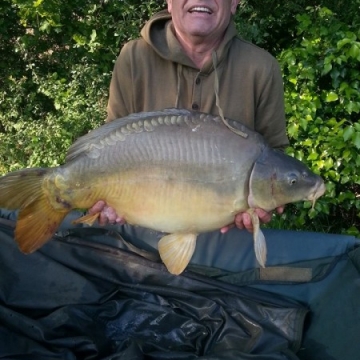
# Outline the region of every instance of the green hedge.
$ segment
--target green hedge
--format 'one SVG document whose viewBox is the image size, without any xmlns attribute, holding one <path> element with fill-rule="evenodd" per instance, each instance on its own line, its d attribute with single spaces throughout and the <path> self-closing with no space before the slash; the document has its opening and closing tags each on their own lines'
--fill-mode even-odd
<svg viewBox="0 0 360 360">
<path fill-rule="evenodd" d="M 62 163 L 67 149 L 76 138 L 102 123 L 105 117 L 109 83 L 114 62 L 121 46 L 127 41 L 138 36 L 140 28 L 152 13 L 164 7 L 166 1 L 113 1 L 75 0 L 71 2 L 61 2 L 53 0 L 0 0 L 2 15 L 0 22 L 0 85 L 0 174 L 23 167 L 54 166 Z M 328 192 L 317 203 L 315 209 L 311 211 L 309 202 L 290 205 L 283 216 L 278 216 L 270 225 L 283 228 L 312 230 L 360 235 L 360 187 L 359 172 L 360 126 L 359 122 L 360 100 L 359 90 L 360 72 L 360 27 L 359 0 L 320 1 L 300 0 L 295 1 L 243 0 L 235 19 L 242 36 L 265 48 L 278 58 L 284 74 L 286 109 L 291 146 L 287 152 L 305 162 L 325 179 Z"/>
<path fill-rule="evenodd" d="M 359 121 L 360 103 L 360 57 L 359 26 L 350 26 L 339 20 L 337 16 L 327 8 L 308 8 L 306 13 L 296 16 L 297 26 L 297 35 L 291 47 L 282 51 L 278 58 L 284 71 L 286 107 L 288 122 L 288 130 L 292 146 L 288 149 L 288 153 L 309 164 L 311 168 L 325 179 L 327 187 L 327 194 L 319 200 L 315 210 L 310 212 L 310 217 L 315 222 L 314 229 L 318 228 L 319 218 L 322 227 L 327 224 L 324 230 L 331 232 L 343 231 L 359 235 L 360 191 L 360 125 Z M 298 204 L 295 212 L 296 216 L 291 216 L 292 212 L 288 212 L 287 219 L 298 228 L 302 228 L 305 222 L 310 223 L 306 218 L 308 204 Z"/>
<path fill-rule="evenodd" d="M 3 19 L 0 23 L 0 49 L 3 55 L 0 59 L 1 76 L 0 99 L 0 174 L 23 167 L 46 166 L 54 166 L 63 162 L 67 148 L 75 139 L 89 130 L 100 125 L 105 119 L 109 84 L 114 62 L 122 45 L 127 41 L 139 35 L 139 30 L 151 14 L 163 6 L 163 1 L 107 1 L 79 0 L 60 2 L 56 0 L 0 0 Z"/>
</svg>

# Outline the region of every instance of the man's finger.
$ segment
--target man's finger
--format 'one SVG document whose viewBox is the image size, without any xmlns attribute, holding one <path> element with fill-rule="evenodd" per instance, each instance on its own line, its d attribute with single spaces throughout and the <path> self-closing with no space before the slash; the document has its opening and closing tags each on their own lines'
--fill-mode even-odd
<svg viewBox="0 0 360 360">
<path fill-rule="evenodd" d="M 267 223 L 271 221 L 272 217 L 272 212 L 268 212 L 262 209 L 258 208 L 256 210 L 255 208 L 256 214 L 257 214 L 259 218 L 262 223 Z"/>
<path fill-rule="evenodd" d="M 242 217 L 244 226 L 249 232 L 253 232 L 253 226 L 251 218 L 249 214 L 247 213 L 243 213 Z"/>
<path fill-rule="evenodd" d="M 234 224 L 230 224 L 230 225 L 225 226 L 220 229 L 220 231 L 223 235 L 224 234 L 230 230 L 230 229 L 234 227 Z"/>
<path fill-rule="evenodd" d="M 244 229 L 243 217 L 243 213 L 240 213 L 235 216 L 235 223 L 236 227 L 240 229 Z"/>
<path fill-rule="evenodd" d="M 285 206 L 281 206 L 277 208 L 276 209 L 276 210 L 278 214 L 282 214 L 284 212 Z"/>
<path fill-rule="evenodd" d="M 115 211 L 112 207 L 106 206 L 105 206 L 103 211 L 103 215 L 106 216 L 109 223 L 114 223 L 116 221 L 117 217 L 117 215 Z"/>
<path fill-rule="evenodd" d="M 105 202 L 101 200 L 97 202 L 87 211 L 91 214 L 99 213 L 104 209 L 105 203 Z"/>
</svg>

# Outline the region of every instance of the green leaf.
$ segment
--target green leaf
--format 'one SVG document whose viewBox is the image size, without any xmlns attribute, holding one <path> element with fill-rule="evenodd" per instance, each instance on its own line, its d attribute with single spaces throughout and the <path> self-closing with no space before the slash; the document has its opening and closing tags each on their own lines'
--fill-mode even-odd
<svg viewBox="0 0 360 360">
<path fill-rule="evenodd" d="M 358 44 L 354 43 L 351 47 L 348 53 L 350 54 L 348 55 L 355 59 L 358 59 L 360 56 L 360 48 Z"/>
<path fill-rule="evenodd" d="M 338 195 L 338 199 L 341 201 L 347 200 L 351 200 L 355 199 L 355 195 L 351 192 L 343 192 Z"/>
<path fill-rule="evenodd" d="M 293 76 L 289 76 L 288 80 L 293 84 L 296 85 L 297 83 L 297 77 Z"/>
<path fill-rule="evenodd" d="M 324 66 L 323 71 L 322 69 L 321 75 L 325 75 L 331 71 L 332 69 L 332 64 L 330 63 L 326 63 Z"/>
<path fill-rule="evenodd" d="M 350 102 L 346 104 L 345 108 L 349 114 L 354 113 L 352 112 L 358 113 L 360 110 L 360 102 L 358 102 L 348 101 Z"/>
<path fill-rule="evenodd" d="M 293 123 L 289 125 L 287 129 L 289 136 L 292 137 L 296 138 L 298 131 L 298 125 Z"/>
<path fill-rule="evenodd" d="M 42 4 L 44 0 L 36 0 L 38 1 L 34 1 L 33 5 L 35 6 L 33 7 L 38 7 Z"/>
<path fill-rule="evenodd" d="M 351 42 L 351 40 L 347 38 L 346 38 L 344 39 L 343 39 L 337 42 L 337 48 L 340 49 L 345 45 Z"/>
<path fill-rule="evenodd" d="M 329 92 L 326 97 L 325 101 L 328 102 L 333 102 L 338 100 L 338 95 L 334 92 Z"/>
<path fill-rule="evenodd" d="M 355 131 L 353 126 L 349 126 L 347 127 L 346 127 L 343 133 L 343 135 L 344 141 L 348 141 L 353 135 Z"/>
<path fill-rule="evenodd" d="M 308 156 L 307 160 L 317 160 L 319 156 L 318 153 L 316 153 L 315 151 L 313 152 Z"/>
<path fill-rule="evenodd" d="M 91 42 L 94 42 L 97 36 L 97 33 L 95 29 L 93 29 L 90 37 Z"/>
<path fill-rule="evenodd" d="M 360 149 L 360 132 L 356 132 L 354 138 L 353 142 L 354 142 L 355 147 L 358 149 Z"/>
</svg>

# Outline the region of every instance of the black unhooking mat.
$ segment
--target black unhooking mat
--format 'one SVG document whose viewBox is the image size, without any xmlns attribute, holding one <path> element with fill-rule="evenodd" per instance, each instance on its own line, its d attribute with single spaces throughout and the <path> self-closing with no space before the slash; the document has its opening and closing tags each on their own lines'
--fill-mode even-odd
<svg viewBox="0 0 360 360">
<path fill-rule="evenodd" d="M 113 360 L 167 359 L 182 360 L 199 359 L 216 360 L 249 359 L 360 360 L 360 241 L 350 236 L 264 230 L 268 247 L 268 266 L 262 270 L 257 269 L 250 234 L 235 229 L 224 235 L 216 232 L 200 236 L 192 263 L 181 276 L 170 275 L 159 261 L 156 246 L 160 234 L 129 225 L 103 228 L 73 227 L 70 220 L 79 215 L 74 213 L 67 218 L 54 239 L 32 255 L 21 254 L 13 240 L 14 214 L 1 211 L 0 223 L 0 359 L 40 360 L 45 359 Z"/>
</svg>

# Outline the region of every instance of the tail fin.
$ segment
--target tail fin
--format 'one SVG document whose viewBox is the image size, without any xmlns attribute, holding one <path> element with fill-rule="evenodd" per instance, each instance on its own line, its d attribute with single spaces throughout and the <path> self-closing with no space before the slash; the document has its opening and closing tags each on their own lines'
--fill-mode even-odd
<svg viewBox="0 0 360 360">
<path fill-rule="evenodd" d="M 42 188 L 44 177 L 53 169 L 32 168 L 34 169 L 26 169 L 10 173 L 0 178 L 0 207 L 11 209 L 20 209 L 15 230 L 15 238 L 21 250 L 25 253 L 30 253 L 36 250 L 49 240 L 56 230 L 68 212 L 59 212 L 54 209 L 49 202 Z"/>
</svg>

